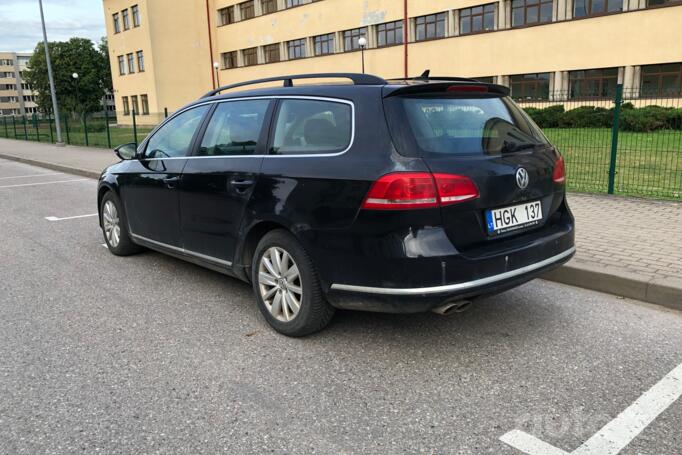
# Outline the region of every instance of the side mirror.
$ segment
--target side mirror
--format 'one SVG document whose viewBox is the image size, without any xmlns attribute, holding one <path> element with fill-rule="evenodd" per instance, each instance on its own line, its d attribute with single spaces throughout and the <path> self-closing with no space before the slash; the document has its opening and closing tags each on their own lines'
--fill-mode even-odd
<svg viewBox="0 0 682 455">
<path fill-rule="evenodd" d="M 129 160 L 135 158 L 137 153 L 137 148 L 135 143 L 129 143 L 118 146 L 114 150 L 114 151 L 118 157 L 122 160 Z"/>
</svg>

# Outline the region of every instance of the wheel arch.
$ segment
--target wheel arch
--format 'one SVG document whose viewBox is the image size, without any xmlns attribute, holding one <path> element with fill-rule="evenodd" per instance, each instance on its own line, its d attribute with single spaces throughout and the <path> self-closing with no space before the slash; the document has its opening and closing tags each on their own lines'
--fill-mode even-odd
<svg viewBox="0 0 682 455">
<path fill-rule="evenodd" d="M 261 221 L 251 226 L 246 232 L 241 243 L 240 249 L 237 253 L 240 269 L 247 281 L 251 282 L 251 265 L 256 248 L 260 240 L 269 232 L 279 229 L 284 230 L 296 237 L 294 233 L 281 222 L 269 221 Z"/>
</svg>

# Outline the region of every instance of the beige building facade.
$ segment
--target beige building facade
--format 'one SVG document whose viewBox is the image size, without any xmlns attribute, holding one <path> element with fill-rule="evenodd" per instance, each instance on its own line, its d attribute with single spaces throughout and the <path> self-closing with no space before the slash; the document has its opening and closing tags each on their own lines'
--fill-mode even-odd
<svg viewBox="0 0 682 455">
<path fill-rule="evenodd" d="M 134 110 L 141 116 L 175 110 L 216 86 L 270 76 L 314 72 L 361 72 L 364 58 L 365 71 L 387 78 L 417 76 L 428 68 L 432 75 L 473 77 L 510 86 L 514 97 L 525 100 L 611 97 L 617 83 L 623 83 L 627 98 L 650 96 L 679 97 L 682 83 L 682 1 L 649 0 L 429 0 L 104 0 L 116 102 L 125 117 Z M 363 50 L 359 44 L 361 36 L 367 40 Z"/>
<path fill-rule="evenodd" d="M 31 53 L 0 52 L 0 115 L 30 115 L 37 112 L 36 96 L 29 86 L 22 78 L 22 73 L 26 68 L 31 56 Z"/>
</svg>

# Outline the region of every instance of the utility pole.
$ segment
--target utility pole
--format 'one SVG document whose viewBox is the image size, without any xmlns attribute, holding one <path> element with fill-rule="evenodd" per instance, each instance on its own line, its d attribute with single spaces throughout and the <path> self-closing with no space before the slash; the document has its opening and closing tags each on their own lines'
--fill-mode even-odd
<svg viewBox="0 0 682 455">
<path fill-rule="evenodd" d="M 55 122 L 57 139 L 56 146 L 64 146 L 64 143 L 62 139 L 61 132 L 60 116 L 53 75 L 51 63 L 47 36 L 45 24 L 42 0 L 39 0 L 40 11 L 42 28 L 45 51 L 48 73 L 52 102 L 53 110 L 55 118 Z"/>
</svg>

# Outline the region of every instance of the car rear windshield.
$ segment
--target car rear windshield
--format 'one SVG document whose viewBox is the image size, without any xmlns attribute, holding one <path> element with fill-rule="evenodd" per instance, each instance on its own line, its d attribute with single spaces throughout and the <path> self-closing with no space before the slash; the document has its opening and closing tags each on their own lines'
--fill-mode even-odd
<svg viewBox="0 0 682 455">
<path fill-rule="evenodd" d="M 529 117 L 507 97 L 487 96 L 464 98 L 462 97 L 432 96 L 397 96 L 385 99 L 390 128 L 401 154 L 409 156 L 436 156 L 480 154 L 497 155 L 531 149 L 549 144 L 547 139 Z"/>
</svg>

